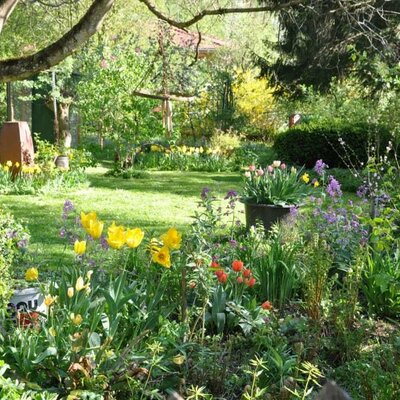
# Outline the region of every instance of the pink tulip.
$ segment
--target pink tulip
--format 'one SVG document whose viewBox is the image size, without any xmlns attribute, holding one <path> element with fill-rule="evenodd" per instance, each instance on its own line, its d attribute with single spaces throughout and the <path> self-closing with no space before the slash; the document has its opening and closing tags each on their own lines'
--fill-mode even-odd
<svg viewBox="0 0 400 400">
<path fill-rule="evenodd" d="M 274 169 L 273 166 L 270 165 L 270 167 L 269 165 L 267 169 L 269 173 L 273 173 Z"/>
<path fill-rule="evenodd" d="M 256 170 L 256 166 L 254 165 L 250 165 L 248 168 L 249 171 L 254 172 Z"/>
<path fill-rule="evenodd" d="M 264 174 L 264 170 L 262 169 L 258 169 L 256 172 L 258 176 L 263 176 Z"/>
<path fill-rule="evenodd" d="M 280 166 L 281 170 L 285 170 L 286 168 L 286 164 L 284 163 L 283 162 Z"/>
</svg>

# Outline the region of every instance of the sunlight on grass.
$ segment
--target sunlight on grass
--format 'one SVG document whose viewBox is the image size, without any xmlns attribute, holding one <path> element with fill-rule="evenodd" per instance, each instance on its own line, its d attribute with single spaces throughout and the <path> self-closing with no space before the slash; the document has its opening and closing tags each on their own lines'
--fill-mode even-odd
<svg viewBox="0 0 400 400">
<path fill-rule="evenodd" d="M 59 231 L 63 204 L 66 199 L 70 199 L 79 211 L 96 211 L 101 219 L 107 224 L 113 221 L 132 227 L 140 227 L 150 234 L 158 234 L 170 227 L 174 226 L 183 231 L 188 228 L 197 206 L 201 189 L 206 186 L 211 189 L 215 196 L 222 198 L 228 190 L 237 190 L 240 186 L 241 179 L 239 174 L 231 173 L 171 172 L 150 172 L 150 179 L 124 179 L 104 176 L 105 168 L 99 167 L 88 169 L 90 186 L 66 192 L 42 195 L 8 196 L 0 196 L 0 205 L 5 206 L 14 214 L 16 218 L 26 224 L 31 234 L 31 248 L 39 250 L 42 244 L 46 249 L 46 254 L 53 262 L 61 256 L 65 250 L 65 241 L 59 237 Z"/>
</svg>

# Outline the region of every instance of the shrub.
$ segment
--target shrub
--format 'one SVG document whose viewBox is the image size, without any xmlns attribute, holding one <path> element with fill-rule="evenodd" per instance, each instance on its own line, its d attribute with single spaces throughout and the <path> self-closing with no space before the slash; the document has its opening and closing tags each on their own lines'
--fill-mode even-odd
<svg viewBox="0 0 400 400">
<path fill-rule="evenodd" d="M 390 139 L 390 133 L 386 128 L 365 123 L 350 124 L 342 123 L 330 124 L 326 122 L 322 123 L 312 123 L 301 125 L 287 130 L 278 136 L 275 141 L 274 146 L 279 158 L 286 160 L 299 165 L 304 165 L 310 168 L 314 166 L 315 160 L 322 159 L 332 168 L 353 165 L 357 167 L 366 162 L 368 157 L 368 145 L 375 145 L 379 148 L 381 145 L 385 146 Z M 342 139 L 345 144 L 340 144 Z"/>
<path fill-rule="evenodd" d="M 0 287 L 0 311 L 3 311 L 7 305 L 10 294 L 11 296 L 12 280 L 10 270 L 13 263 L 17 261 L 21 256 L 28 243 L 29 236 L 26 230 L 22 226 L 21 224 L 17 223 L 12 215 L 0 209 L 0 272 L 1 276 Z"/>
</svg>

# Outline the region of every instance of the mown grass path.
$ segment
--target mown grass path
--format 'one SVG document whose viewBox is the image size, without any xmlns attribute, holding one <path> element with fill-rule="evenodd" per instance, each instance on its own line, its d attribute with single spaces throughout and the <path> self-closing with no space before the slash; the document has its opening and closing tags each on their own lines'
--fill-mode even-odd
<svg viewBox="0 0 400 400">
<path fill-rule="evenodd" d="M 100 219 L 104 221 L 107 225 L 113 221 L 131 227 L 139 227 L 150 233 L 157 234 L 172 226 L 183 231 L 188 228 L 196 208 L 202 188 L 209 187 L 217 197 L 223 197 L 228 190 L 237 190 L 240 186 L 241 179 L 239 173 L 167 172 L 150 171 L 147 179 L 124 179 L 104 176 L 106 169 L 102 167 L 88 169 L 89 186 L 69 191 L 39 195 L 5 196 L 0 196 L 0 206 L 4 206 L 12 212 L 16 218 L 27 226 L 31 234 L 31 250 L 46 253 L 47 257 L 54 260 L 59 255 L 64 252 L 65 242 L 59 235 L 63 203 L 67 199 L 71 200 L 79 211 L 96 211 Z"/>
</svg>

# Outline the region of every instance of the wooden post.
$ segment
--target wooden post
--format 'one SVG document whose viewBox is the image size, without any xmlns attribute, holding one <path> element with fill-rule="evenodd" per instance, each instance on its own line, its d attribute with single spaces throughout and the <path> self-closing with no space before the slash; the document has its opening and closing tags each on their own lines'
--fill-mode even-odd
<svg viewBox="0 0 400 400">
<path fill-rule="evenodd" d="M 52 71 L 52 88 L 53 102 L 54 122 L 54 128 L 56 141 L 57 145 L 60 145 L 60 140 L 59 127 L 58 118 L 57 101 L 55 96 L 56 82 L 56 76 L 55 71 Z"/>
<path fill-rule="evenodd" d="M 14 121 L 14 107 L 12 95 L 12 84 L 11 82 L 7 82 L 6 84 L 6 88 L 7 108 L 7 121 L 11 121 L 10 122 Z"/>
</svg>

